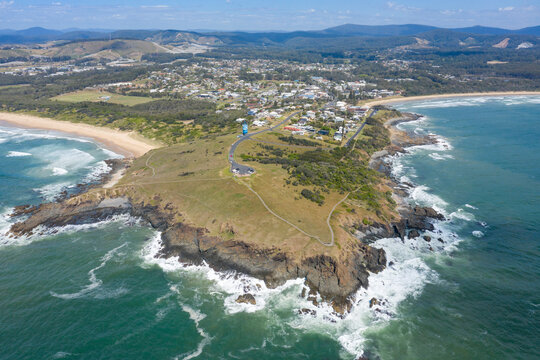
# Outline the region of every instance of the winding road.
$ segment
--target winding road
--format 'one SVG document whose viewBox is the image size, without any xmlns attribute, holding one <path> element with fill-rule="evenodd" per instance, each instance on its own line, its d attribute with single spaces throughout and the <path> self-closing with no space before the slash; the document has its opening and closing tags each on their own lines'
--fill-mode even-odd
<svg viewBox="0 0 540 360">
<path fill-rule="evenodd" d="M 228 157 L 231 164 L 231 171 L 238 175 L 249 175 L 254 173 L 256 171 L 252 167 L 245 165 L 239 163 L 234 160 L 234 154 L 238 146 L 244 141 L 249 139 L 253 136 L 259 134 L 269 131 L 271 131 L 286 123 L 293 117 L 300 113 L 300 110 L 291 114 L 281 122 L 267 129 L 262 130 L 248 134 L 239 138 L 230 148 Z"/>
<path fill-rule="evenodd" d="M 247 184 L 241 181 L 261 202 L 268 212 L 280 220 L 286 223 L 305 235 L 312 238 L 316 239 L 321 245 L 330 247 L 335 245 L 335 235 L 332 227 L 330 223 L 331 218 L 337 207 L 345 201 L 351 193 L 349 191 L 344 198 L 334 205 L 328 216 L 326 221 L 330 232 L 330 242 L 327 243 L 322 241 L 319 237 L 308 233 L 289 221 L 285 219 L 273 211 L 266 203 L 258 193 Z M 284 124 L 301 111 L 298 111 L 293 113 L 279 123 L 267 129 L 261 130 L 241 137 L 232 145 L 229 151 L 229 161 L 231 164 L 231 170 L 234 174 L 241 175 L 249 175 L 254 173 L 256 171 L 252 167 L 238 163 L 234 159 L 234 154 L 238 146 L 245 140 L 253 140 L 251 137 L 258 134 L 273 130 Z M 367 121 L 367 118 L 361 125 L 354 135 L 348 140 L 345 146 L 348 147 L 365 126 Z M 375 110 L 370 116 L 374 115 L 377 111 Z"/>
</svg>

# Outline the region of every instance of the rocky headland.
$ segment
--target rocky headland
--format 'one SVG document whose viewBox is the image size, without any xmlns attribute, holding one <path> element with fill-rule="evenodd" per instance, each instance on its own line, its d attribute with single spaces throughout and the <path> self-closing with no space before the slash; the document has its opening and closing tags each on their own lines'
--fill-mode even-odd
<svg viewBox="0 0 540 360">
<path fill-rule="evenodd" d="M 225 232 L 233 235 L 226 237 L 212 235 L 205 227 L 197 227 L 178 220 L 177 214 L 182 211 L 156 195 L 151 203 L 139 202 L 131 196 L 133 188 L 129 186 L 117 187 L 92 186 L 81 193 L 68 195 L 57 201 L 34 206 L 21 206 L 16 208 L 13 216 L 21 216 L 21 221 L 13 225 L 10 231 L 13 236 L 27 236 L 38 233 L 42 228 L 54 228 L 72 224 L 85 224 L 109 219 L 115 215 L 126 214 L 143 219 L 153 228 L 161 232 L 162 246 L 159 257 L 178 257 L 179 261 L 186 264 L 200 264 L 204 262 L 217 271 L 236 271 L 262 280 L 271 288 L 281 285 L 290 279 L 303 278 L 310 291 L 307 298 L 317 302 L 315 294 L 319 294 L 323 301 L 331 303 L 337 313 L 347 312 L 350 308 L 352 299 L 359 288 L 369 286 L 369 274 L 381 272 L 387 265 L 385 250 L 369 246 L 374 240 L 387 237 L 414 238 L 420 237 L 422 231 L 433 229 L 432 219 L 443 220 L 442 216 L 430 208 L 411 207 L 399 196 L 403 193 L 397 183 L 390 181 L 394 186 L 400 218 L 386 223 L 373 222 L 366 225 L 361 219 L 344 224 L 359 240 L 343 243 L 338 253 L 329 253 L 322 246 L 319 253 L 302 256 L 277 246 L 263 246 L 253 243 L 234 234 L 234 226 Z M 383 158 L 403 151 L 408 146 L 435 142 L 431 137 L 411 137 L 392 126 L 403 121 L 417 120 L 418 115 L 407 114 L 402 118 L 387 122 L 386 126 L 391 129 L 392 144 L 385 150 L 374 155 L 370 166 L 388 174 Z M 103 180 L 103 184 L 114 178 L 114 174 L 130 165 L 125 163 L 117 163 L 113 172 Z M 249 293 L 238 298 L 238 302 L 252 303 L 256 300 Z"/>
</svg>

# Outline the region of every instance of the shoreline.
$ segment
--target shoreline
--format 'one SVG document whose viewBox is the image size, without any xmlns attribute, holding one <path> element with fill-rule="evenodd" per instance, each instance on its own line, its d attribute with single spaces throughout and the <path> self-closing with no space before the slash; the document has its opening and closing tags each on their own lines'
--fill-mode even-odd
<svg viewBox="0 0 540 360">
<path fill-rule="evenodd" d="M 151 150 L 160 147 L 156 144 L 135 133 L 117 130 L 86 124 L 57 120 L 49 118 L 43 118 L 32 115 L 4 112 L 0 112 L 0 124 L 21 128 L 54 131 L 54 132 L 63 133 L 93 140 L 95 143 L 123 156 L 127 158 L 139 157 Z"/>
<path fill-rule="evenodd" d="M 486 92 L 464 93 L 436 94 L 405 97 L 390 97 L 383 99 L 377 99 L 367 100 L 361 104 L 365 105 L 373 106 L 417 101 L 432 100 L 452 98 L 481 97 L 491 97 L 514 96 L 540 96 L 540 91 L 516 91 L 514 92 L 503 91 L 499 92 Z"/>
</svg>

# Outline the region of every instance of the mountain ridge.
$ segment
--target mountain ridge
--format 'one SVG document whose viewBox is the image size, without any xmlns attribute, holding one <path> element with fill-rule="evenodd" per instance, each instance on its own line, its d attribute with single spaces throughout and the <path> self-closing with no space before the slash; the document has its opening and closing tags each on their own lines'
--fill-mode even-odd
<svg viewBox="0 0 540 360">
<path fill-rule="evenodd" d="M 180 34 L 189 34 L 194 37 L 214 37 L 225 43 L 243 43 L 262 42 L 276 43 L 285 42 L 294 38 L 364 37 L 416 36 L 431 31 L 441 30 L 474 35 L 523 35 L 540 36 L 540 25 L 513 30 L 494 27 L 476 26 L 460 28 L 445 28 L 428 25 L 416 24 L 378 25 L 345 24 L 320 30 L 305 31 L 301 30 L 285 32 L 279 31 L 264 31 L 258 32 L 236 31 L 214 31 L 201 33 L 195 31 L 170 29 L 158 30 L 131 29 L 108 31 L 98 31 L 94 29 L 76 29 L 56 30 L 39 27 L 33 27 L 21 30 L 0 29 L 0 44 L 26 44 L 51 41 L 100 39 L 113 38 L 130 38 L 144 40 L 151 38 L 160 38 L 162 34 L 166 34 L 170 37 L 176 37 Z"/>
</svg>

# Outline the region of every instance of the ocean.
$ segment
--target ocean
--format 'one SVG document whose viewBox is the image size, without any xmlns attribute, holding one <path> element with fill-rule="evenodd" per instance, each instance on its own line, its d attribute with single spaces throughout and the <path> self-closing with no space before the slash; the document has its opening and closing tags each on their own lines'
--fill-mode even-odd
<svg viewBox="0 0 540 360">
<path fill-rule="evenodd" d="M 0 126 L 0 319 L 0 359 L 353 359 L 363 353 L 371 359 L 540 359 L 540 96 L 519 96 L 444 99 L 397 104 L 398 109 L 423 114 L 424 118 L 398 126 L 407 131 L 438 136 L 438 144 L 410 148 L 407 154 L 391 158 L 394 177 L 411 184 L 409 202 L 434 207 L 450 220 L 436 225 L 430 240 L 379 239 L 374 245 L 385 248 L 390 265 L 383 272 L 370 276 L 370 288 L 360 290 L 353 311 L 344 319 L 334 316 L 328 307 L 317 308 L 299 296 L 303 285 L 301 280 L 291 281 L 276 289 L 267 289 L 261 281 L 233 273 L 217 273 L 205 266 L 183 266 L 174 259 L 155 259 L 160 244 L 159 234 L 136 219 L 123 215 L 101 223 L 43 230 L 41 234 L 18 239 L 3 235 L 13 221 L 8 215 L 14 206 L 53 200 L 64 191 L 76 191 L 76 184 L 93 182 L 108 169 L 104 159 L 117 156 L 89 141 L 49 132 Z M 241 305 L 233 301 L 246 287 L 254 292 L 258 305 Z M 299 308 L 315 309 L 316 315 L 299 315 Z M 380 305 L 369 309 L 370 298 L 382 299 Z"/>
</svg>

